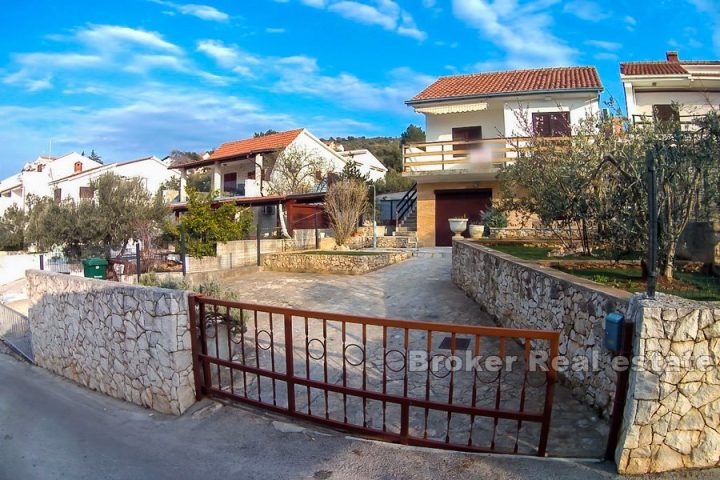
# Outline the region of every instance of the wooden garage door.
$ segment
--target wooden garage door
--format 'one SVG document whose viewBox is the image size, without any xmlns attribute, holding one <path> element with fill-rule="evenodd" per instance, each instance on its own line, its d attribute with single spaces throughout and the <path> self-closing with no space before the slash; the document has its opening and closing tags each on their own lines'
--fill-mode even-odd
<svg viewBox="0 0 720 480">
<path fill-rule="evenodd" d="M 453 217 L 457 217 L 467 215 L 470 221 L 479 221 L 482 213 L 489 208 L 491 204 L 492 192 L 490 189 L 463 189 L 459 190 L 435 190 L 436 201 L 435 214 L 435 238 L 437 246 L 450 246 L 453 233 L 450 231 L 448 219 Z"/>
</svg>

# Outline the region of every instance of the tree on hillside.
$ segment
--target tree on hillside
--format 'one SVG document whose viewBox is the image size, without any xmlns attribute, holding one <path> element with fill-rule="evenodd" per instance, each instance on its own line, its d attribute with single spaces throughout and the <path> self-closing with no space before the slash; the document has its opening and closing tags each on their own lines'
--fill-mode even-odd
<svg viewBox="0 0 720 480">
<path fill-rule="evenodd" d="M 170 164 L 173 166 L 181 165 L 183 164 L 201 160 L 202 159 L 202 155 L 196 152 L 188 151 L 172 150 L 169 156 L 171 160 Z"/>
<path fill-rule="evenodd" d="M 273 134 L 279 133 L 278 131 L 271 129 L 269 129 L 264 132 L 255 132 L 253 136 L 255 138 L 261 137 Z"/>
<path fill-rule="evenodd" d="M 22 250 L 25 242 L 25 230 L 27 222 L 27 216 L 24 210 L 15 205 L 11 205 L 4 213 L 0 220 L 0 250 L 11 251 Z"/>
<path fill-rule="evenodd" d="M 402 145 L 403 144 L 422 142 L 425 142 L 426 138 L 426 135 L 422 128 L 417 126 L 411 123 L 402 134 L 401 132 L 400 140 Z"/>
<path fill-rule="evenodd" d="M 87 158 L 89 158 L 89 159 L 102 164 L 103 163 L 102 159 L 100 155 L 96 153 L 94 149 L 93 148 L 90 154 Z"/>
<path fill-rule="evenodd" d="M 339 175 L 339 178 L 345 180 L 353 179 L 358 180 L 364 183 L 370 183 L 370 179 L 369 174 L 363 174 L 360 170 L 358 163 L 350 159 L 345 164 L 342 170 Z"/>
<path fill-rule="evenodd" d="M 401 192 L 409 190 L 415 183 L 415 181 L 407 177 L 403 177 L 401 173 L 394 170 L 390 169 L 383 178 L 376 183 L 377 194 Z"/>
</svg>

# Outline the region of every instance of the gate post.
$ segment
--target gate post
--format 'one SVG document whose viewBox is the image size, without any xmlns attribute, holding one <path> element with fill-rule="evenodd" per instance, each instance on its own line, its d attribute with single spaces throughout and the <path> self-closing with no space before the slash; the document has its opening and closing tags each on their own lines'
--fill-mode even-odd
<svg viewBox="0 0 720 480">
<path fill-rule="evenodd" d="M 288 409 L 291 414 L 295 412 L 295 384 L 293 380 L 294 374 L 294 351 L 293 344 L 292 321 L 292 315 L 286 313 L 284 316 L 285 351 L 286 361 L 287 389 L 288 405 Z"/>
<path fill-rule="evenodd" d="M 197 305 L 197 294 L 188 294 L 188 306 L 190 327 L 191 339 L 191 348 L 193 363 L 193 371 L 195 387 L 195 398 L 199 401 L 203 397 L 204 391 L 204 387 L 200 377 L 200 348 L 198 344 L 198 331 L 197 327 L 198 319 L 196 307 Z"/>
</svg>

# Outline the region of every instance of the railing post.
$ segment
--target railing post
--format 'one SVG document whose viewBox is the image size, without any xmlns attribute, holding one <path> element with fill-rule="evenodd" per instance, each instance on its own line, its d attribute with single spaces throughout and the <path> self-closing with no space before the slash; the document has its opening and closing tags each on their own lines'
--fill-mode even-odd
<svg viewBox="0 0 720 480">
<path fill-rule="evenodd" d="M 201 366 L 200 361 L 200 350 L 198 334 L 197 295 L 193 294 L 188 294 L 188 307 L 191 338 L 191 349 L 193 361 L 193 372 L 195 387 L 195 397 L 198 401 L 203 397 L 204 389 L 200 376 L 200 370 Z"/>
<path fill-rule="evenodd" d="M 261 266 L 261 230 L 260 232 L 261 226 L 259 222 L 258 223 L 256 227 L 256 262 L 258 267 Z"/>
<path fill-rule="evenodd" d="M 40 254 L 39 258 L 40 268 L 41 271 L 45 269 L 44 266 L 44 254 Z"/>
<path fill-rule="evenodd" d="M 286 313 L 284 316 L 285 353 L 286 359 L 286 383 L 287 387 L 288 409 L 290 413 L 294 413 L 296 409 L 295 402 L 295 384 L 293 380 L 294 376 L 294 359 L 293 334 L 292 315 Z"/>
<path fill-rule="evenodd" d="M 547 382 L 544 407 L 537 456 L 545 457 L 546 453 L 550 427 L 554 395 L 554 389 L 557 375 L 555 361 L 559 352 L 559 332 L 555 337 L 550 340 L 550 351 L 548 369 L 546 374 Z"/>
<path fill-rule="evenodd" d="M 318 213 L 316 213 L 314 217 L 315 229 L 315 249 L 318 250 L 320 249 L 320 241 L 318 227 Z"/>
<path fill-rule="evenodd" d="M 616 450 L 622 425 L 624 411 L 626 403 L 630 372 L 630 361 L 632 356 L 634 328 L 634 324 L 631 320 L 625 319 L 623 325 L 621 344 L 621 351 L 618 356 L 621 356 L 627 359 L 627 369 L 617 372 L 615 393 L 612 413 L 611 415 L 609 432 L 605 455 L 605 460 L 614 460 L 615 450 Z"/>
<path fill-rule="evenodd" d="M 138 243 L 136 239 L 136 272 L 138 285 L 140 283 L 141 271 L 140 246 L 139 241 Z"/>
<path fill-rule="evenodd" d="M 180 240 L 180 251 L 182 267 L 182 274 L 184 278 L 187 274 L 186 249 L 185 236 L 184 232 L 181 231 Z"/>
</svg>

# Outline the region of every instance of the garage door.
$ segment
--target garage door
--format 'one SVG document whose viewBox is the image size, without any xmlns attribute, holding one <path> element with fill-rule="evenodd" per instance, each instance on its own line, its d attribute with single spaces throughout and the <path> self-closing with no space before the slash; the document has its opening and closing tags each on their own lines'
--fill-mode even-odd
<svg viewBox="0 0 720 480">
<path fill-rule="evenodd" d="M 472 221 L 479 221 L 482 213 L 489 208 L 491 204 L 492 192 L 490 189 L 464 189 L 460 190 L 435 190 L 436 203 L 435 212 L 435 218 L 436 246 L 450 246 L 453 233 L 450 229 L 448 219 L 454 217 L 459 217 L 465 215 Z"/>
</svg>

